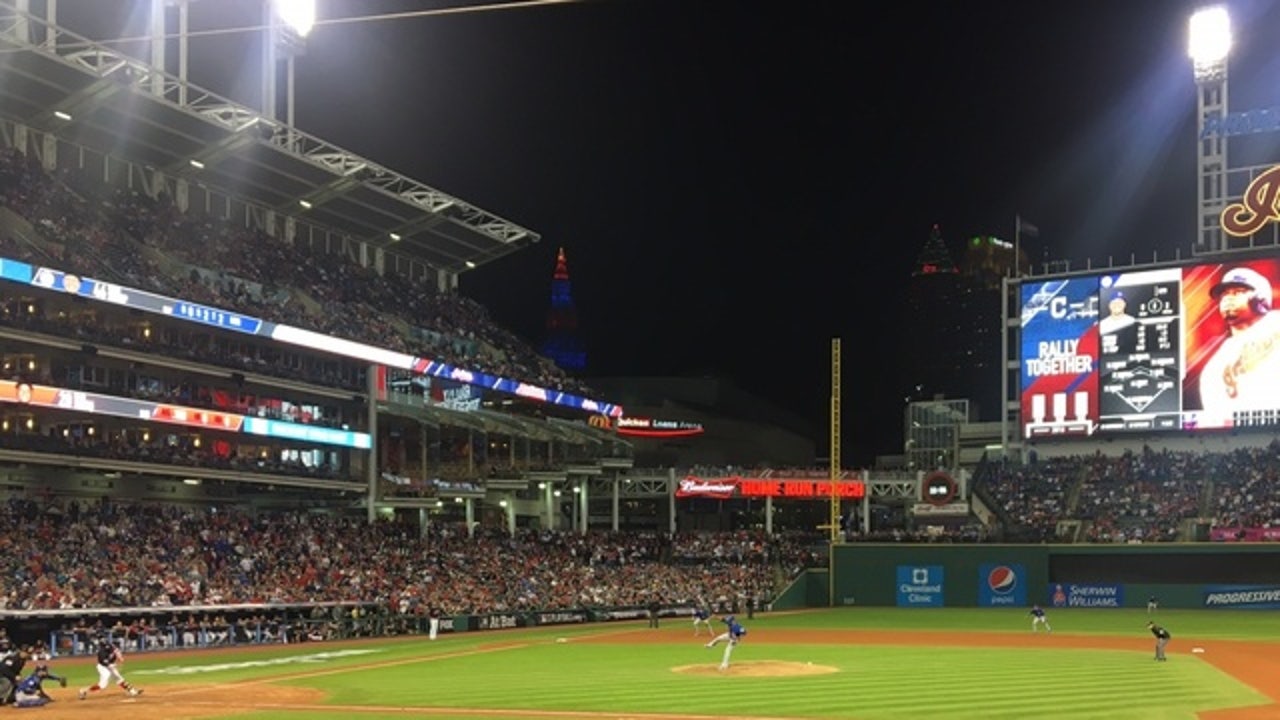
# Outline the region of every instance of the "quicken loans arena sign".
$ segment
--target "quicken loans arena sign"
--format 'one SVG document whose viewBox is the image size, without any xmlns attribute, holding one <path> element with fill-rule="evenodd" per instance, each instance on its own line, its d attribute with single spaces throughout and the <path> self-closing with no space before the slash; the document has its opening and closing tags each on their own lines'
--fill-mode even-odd
<svg viewBox="0 0 1280 720">
<path fill-rule="evenodd" d="M 639 417 L 623 417 L 613 418 L 603 415 L 593 415 L 588 418 L 589 425 L 599 429 L 616 431 L 619 435 L 636 437 L 663 438 L 691 437 L 704 434 L 704 428 L 700 423 Z"/>
<path fill-rule="evenodd" d="M 1236 237 L 1246 237 L 1254 234 L 1269 222 L 1280 221 L 1280 166 L 1276 166 L 1264 172 L 1253 179 L 1242 195 L 1240 202 L 1233 203 L 1225 207 L 1221 215 L 1221 227 L 1226 234 Z"/>
<path fill-rule="evenodd" d="M 833 482 L 805 479 L 770 478 L 766 479 L 746 478 L 737 476 L 707 479 L 689 476 L 680 481 L 676 491 L 676 497 L 707 497 L 723 499 L 734 497 L 761 497 L 815 499 L 832 497 Z M 843 499 L 862 499 L 867 489 L 862 481 L 840 481 L 835 484 L 835 493 Z"/>
</svg>

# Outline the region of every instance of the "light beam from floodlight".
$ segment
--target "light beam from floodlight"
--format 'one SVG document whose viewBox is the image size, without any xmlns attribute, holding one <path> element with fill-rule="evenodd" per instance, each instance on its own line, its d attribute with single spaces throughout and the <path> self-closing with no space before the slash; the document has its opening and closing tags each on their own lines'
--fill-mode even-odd
<svg viewBox="0 0 1280 720">
<path fill-rule="evenodd" d="M 1211 77 L 1223 71 L 1232 43 L 1230 18 L 1226 6 L 1213 6 L 1198 10 L 1190 17 L 1188 51 L 1193 63 L 1197 79 Z"/>
<path fill-rule="evenodd" d="M 300 37 L 305 37 L 313 27 L 316 19 L 315 0 L 273 0 L 277 16 Z"/>
</svg>

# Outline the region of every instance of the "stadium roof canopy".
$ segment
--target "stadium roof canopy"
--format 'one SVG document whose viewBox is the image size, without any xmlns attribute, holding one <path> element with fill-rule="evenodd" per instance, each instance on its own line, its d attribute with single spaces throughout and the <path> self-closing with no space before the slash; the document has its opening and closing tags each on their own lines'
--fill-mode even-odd
<svg viewBox="0 0 1280 720">
<path fill-rule="evenodd" d="M 595 428 L 585 423 L 552 417 L 538 418 L 486 410 L 464 411 L 429 405 L 409 405 L 392 402 L 379 402 L 378 407 L 380 412 L 412 418 L 433 425 L 446 424 L 457 427 L 462 427 L 483 433 L 525 437 L 539 441 L 561 441 L 579 445 L 598 445 L 607 443 L 624 446 L 633 445 L 611 431 Z"/>
<path fill-rule="evenodd" d="M 540 240 L 536 233 L 271 118 L 152 67 L 146 63 L 18 10 L 11 0 L 0 0 L 0 114 L 16 123 L 106 156 L 125 160 L 195 184 L 201 184 L 233 198 L 331 230 L 454 273 L 477 267 Z"/>
</svg>

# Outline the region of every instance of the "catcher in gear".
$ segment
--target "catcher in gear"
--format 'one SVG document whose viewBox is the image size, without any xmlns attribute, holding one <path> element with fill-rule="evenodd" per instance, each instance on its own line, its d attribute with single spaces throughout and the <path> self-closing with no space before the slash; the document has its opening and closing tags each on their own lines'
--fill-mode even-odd
<svg viewBox="0 0 1280 720">
<path fill-rule="evenodd" d="M 43 681 L 49 678 L 47 667 L 40 666 L 33 673 L 18 684 L 14 694 L 14 706 L 19 708 L 43 706 L 53 701 L 53 698 L 46 693 L 43 688 Z"/>
</svg>

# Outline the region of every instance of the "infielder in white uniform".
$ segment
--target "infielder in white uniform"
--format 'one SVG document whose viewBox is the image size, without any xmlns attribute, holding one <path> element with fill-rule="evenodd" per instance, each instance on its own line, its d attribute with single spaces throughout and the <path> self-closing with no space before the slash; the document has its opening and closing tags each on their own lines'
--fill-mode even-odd
<svg viewBox="0 0 1280 720">
<path fill-rule="evenodd" d="M 440 626 L 441 612 L 439 608 L 433 605 L 428 611 L 429 637 L 430 640 L 436 640 L 438 636 Z"/>
<path fill-rule="evenodd" d="M 96 657 L 97 662 L 96 667 L 99 677 L 97 684 L 81 689 L 78 695 L 81 700 L 85 700 L 90 692 L 95 692 L 110 687 L 111 681 L 115 680 L 116 684 L 130 696 L 140 695 L 143 691 L 129 684 L 120 672 L 119 667 L 123 662 L 123 654 L 117 645 L 107 638 L 99 642 Z"/>
<path fill-rule="evenodd" d="M 1228 335 L 1204 366 L 1200 379 L 1200 394 L 1204 410 L 1218 423 L 1231 419 L 1231 413 L 1237 411 L 1280 408 L 1280 313 L 1271 313 L 1272 289 L 1270 282 L 1259 273 L 1249 268 L 1236 268 L 1228 271 L 1209 293 L 1218 303 L 1218 310 L 1227 328 Z"/>
</svg>

